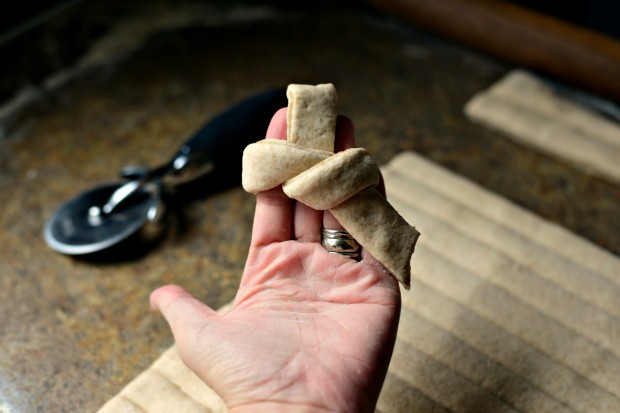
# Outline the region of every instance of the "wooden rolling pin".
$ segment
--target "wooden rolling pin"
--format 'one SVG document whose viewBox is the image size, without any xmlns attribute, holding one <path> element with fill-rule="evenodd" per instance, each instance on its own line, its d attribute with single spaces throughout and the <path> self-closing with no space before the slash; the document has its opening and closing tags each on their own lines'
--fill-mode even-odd
<svg viewBox="0 0 620 413">
<path fill-rule="evenodd" d="M 500 0 L 368 0 L 382 10 L 435 33 L 448 37 L 515 64 L 544 73 L 620 103 L 620 41 L 542 14 Z"/>
</svg>

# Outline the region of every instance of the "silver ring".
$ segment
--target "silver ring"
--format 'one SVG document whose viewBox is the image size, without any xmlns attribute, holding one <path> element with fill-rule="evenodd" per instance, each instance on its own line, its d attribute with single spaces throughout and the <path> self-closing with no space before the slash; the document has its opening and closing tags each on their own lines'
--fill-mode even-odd
<svg viewBox="0 0 620 413">
<path fill-rule="evenodd" d="M 321 245 L 330 253 L 337 254 L 356 260 L 360 259 L 361 246 L 359 244 L 347 231 L 343 230 L 331 229 L 322 227 L 322 238 Z"/>
</svg>

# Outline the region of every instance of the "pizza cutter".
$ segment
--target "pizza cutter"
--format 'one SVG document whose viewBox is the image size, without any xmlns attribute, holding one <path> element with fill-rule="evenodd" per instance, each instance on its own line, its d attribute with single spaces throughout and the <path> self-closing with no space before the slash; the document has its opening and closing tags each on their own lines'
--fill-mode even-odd
<svg viewBox="0 0 620 413">
<path fill-rule="evenodd" d="M 122 168 L 120 174 L 124 181 L 103 184 L 81 194 L 61 206 L 45 225 L 44 238 L 48 246 L 60 253 L 80 256 L 98 253 L 112 249 L 131 240 L 144 245 L 159 237 L 166 225 L 167 204 L 180 200 L 199 197 L 220 189 L 238 184 L 240 180 L 242 154 L 245 146 L 263 138 L 273 113 L 287 105 L 285 89 L 271 89 L 248 98 L 216 116 L 186 142 L 168 162 L 155 168 L 129 166 Z M 138 247 L 135 242 L 129 248 Z"/>
</svg>

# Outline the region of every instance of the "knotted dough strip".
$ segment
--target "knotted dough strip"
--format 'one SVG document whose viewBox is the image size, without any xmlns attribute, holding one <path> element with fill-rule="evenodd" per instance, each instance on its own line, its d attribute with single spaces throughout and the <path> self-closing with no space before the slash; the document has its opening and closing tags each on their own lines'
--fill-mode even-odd
<svg viewBox="0 0 620 413">
<path fill-rule="evenodd" d="M 350 198 L 363 189 L 376 186 L 380 181 L 380 170 L 366 149 L 360 148 L 352 148 L 335 154 L 295 176 L 283 182 L 283 190 L 290 198 L 295 199 L 318 210 L 328 210 L 340 204 Z"/>
<path fill-rule="evenodd" d="M 411 258 L 418 238 L 420 234 L 416 229 L 408 224 L 404 219 L 387 201 L 385 197 L 374 188 L 366 188 L 351 198 L 337 206 L 330 209 L 332 213 L 343 226 L 374 258 L 385 266 L 406 289 L 410 289 Z"/>
<path fill-rule="evenodd" d="M 290 85 L 287 91 L 289 102 L 287 117 L 287 141 L 268 139 L 249 145 L 244 151 L 243 158 L 242 184 L 246 191 L 255 193 L 270 189 L 282 184 L 284 192 L 290 197 L 318 210 L 330 210 L 346 230 L 376 259 L 380 262 L 408 289 L 410 284 L 410 261 L 419 233 L 414 227 L 410 226 L 375 188 L 380 180 L 380 170 L 364 148 L 352 148 L 337 154 L 333 153 L 335 134 L 335 120 L 337 116 L 336 93 L 332 85 Z M 319 149 L 309 146 L 315 144 Z"/>
<path fill-rule="evenodd" d="M 333 152 L 334 150 L 335 129 L 338 111 L 338 101 L 336 91 L 332 84 L 323 84 L 314 86 L 293 84 L 288 86 L 287 91 L 288 104 L 287 119 L 287 141 L 309 148 Z"/>
<path fill-rule="evenodd" d="M 261 191 L 273 188 L 292 178 L 331 156 L 332 152 L 313 150 L 284 141 L 273 139 L 266 139 L 247 146 L 244 151 L 242 162 L 242 183 L 245 191 L 256 194 Z"/>
</svg>

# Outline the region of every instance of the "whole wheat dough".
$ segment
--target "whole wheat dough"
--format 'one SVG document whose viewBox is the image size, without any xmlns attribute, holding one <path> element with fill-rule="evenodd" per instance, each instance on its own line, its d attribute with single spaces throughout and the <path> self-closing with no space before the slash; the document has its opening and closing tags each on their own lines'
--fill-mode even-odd
<svg viewBox="0 0 620 413">
<path fill-rule="evenodd" d="M 266 139 L 245 147 L 242 162 L 242 182 L 245 190 L 252 193 L 256 193 L 275 187 L 305 171 L 309 168 L 330 157 L 334 153 L 325 151 L 313 150 L 284 141 L 272 139 Z"/>
<path fill-rule="evenodd" d="M 332 84 L 314 86 L 306 85 L 289 85 L 287 92 L 289 103 L 287 115 L 287 141 L 266 139 L 250 145 L 244 151 L 243 160 L 242 184 L 246 191 L 256 193 L 281 185 L 288 196 L 318 210 L 330 210 L 342 225 L 371 255 L 385 266 L 407 289 L 410 285 L 411 258 L 419 233 L 415 228 L 408 224 L 375 188 L 380 180 L 380 170 L 364 148 L 354 148 L 334 154 L 335 127 L 337 116 L 337 94 Z"/>
<path fill-rule="evenodd" d="M 289 197 L 297 200 L 318 210 L 326 210 L 331 209 L 352 197 L 363 189 L 376 186 L 380 181 L 380 172 L 378 167 L 367 151 L 362 148 L 352 148 L 345 151 L 335 154 L 316 164 L 299 174 L 283 182 L 283 190 Z M 330 187 L 325 188 L 326 184 Z"/>
<path fill-rule="evenodd" d="M 287 91 L 288 104 L 287 119 L 287 141 L 308 148 L 333 152 L 334 148 L 335 129 L 338 111 L 338 101 L 336 91 L 332 84 L 324 84 L 313 86 L 292 84 L 288 86 Z"/>
</svg>

